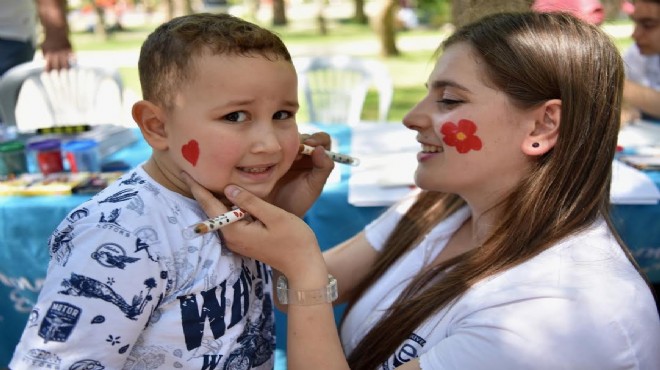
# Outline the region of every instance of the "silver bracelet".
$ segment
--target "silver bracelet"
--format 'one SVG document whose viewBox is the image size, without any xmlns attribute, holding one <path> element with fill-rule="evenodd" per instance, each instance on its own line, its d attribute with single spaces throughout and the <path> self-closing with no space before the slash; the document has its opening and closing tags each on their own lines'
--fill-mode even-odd
<svg viewBox="0 0 660 370">
<path fill-rule="evenodd" d="M 328 276 L 328 285 L 324 288 L 309 290 L 293 290 L 288 288 L 288 283 L 287 279 L 284 275 L 280 275 L 277 281 L 277 295 L 279 303 L 285 305 L 311 305 L 334 302 L 338 297 L 337 281 L 330 273 Z"/>
</svg>

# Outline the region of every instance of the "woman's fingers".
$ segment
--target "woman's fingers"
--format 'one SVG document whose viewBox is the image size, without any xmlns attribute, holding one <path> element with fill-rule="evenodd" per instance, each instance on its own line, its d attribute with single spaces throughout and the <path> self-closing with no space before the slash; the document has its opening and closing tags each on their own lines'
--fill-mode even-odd
<svg viewBox="0 0 660 370">
<path fill-rule="evenodd" d="M 301 142 L 307 145 L 315 147 L 319 145 L 323 146 L 326 149 L 330 149 L 331 145 L 331 139 L 330 135 L 324 132 L 317 132 L 310 135 L 308 134 L 301 134 Z"/>
<path fill-rule="evenodd" d="M 275 222 L 278 218 L 291 214 L 279 208 L 272 205 L 247 191 L 235 185 L 228 185 L 225 189 L 225 194 L 232 203 L 255 218 L 261 221 L 265 225 L 269 225 Z"/>
<path fill-rule="evenodd" d="M 230 201 L 259 221 L 251 222 L 238 222 L 228 226 L 222 231 L 228 245 L 231 249 L 243 255 L 257 259 L 286 274 L 295 271 L 296 267 L 307 262 L 311 257 L 314 262 L 323 261 L 314 233 L 300 218 L 273 205 L 257 197 L 246 190 L 234 185 L 230 185 L 225 188 L 225 194 Z"/>
</svg>

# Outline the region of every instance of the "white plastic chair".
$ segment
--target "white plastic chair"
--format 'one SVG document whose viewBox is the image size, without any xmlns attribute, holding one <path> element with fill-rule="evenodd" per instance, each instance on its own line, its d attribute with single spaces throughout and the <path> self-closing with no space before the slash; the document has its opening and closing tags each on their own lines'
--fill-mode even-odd
<svg viewBox="0 0 660 370">
<path fill-rule="evenodd" d="M 378 91 L 378 122 L 386 122 L 393 95 L 393 84 L 388 71 L 384 65 L 377 61 L 348 56 L 322 56 L 305 59 L 299 58 L 294 61 L 298 72 L 300 89 L 303 94 L 309 115 L 309 122 L 315 124 L 346 124 L 351 125 L 360 122 L 364 104 L 367 93 L 372 86 Z"/>
<path fill-rule="evenodd" d="M 6 72 L 0 79 L 0 121 L 10 125 L 15 124 L 20 132 L 33 130 L 37 128 L 71 124 L 89 124 L 116 123 L 120 116 L 123 102 L 123 82 L 117 70 L 94 66 L 76 65 L 71 68 L 57 71 L 44 72 L 44 62 L 29 62 L 14 67 Z"/>
</svg>

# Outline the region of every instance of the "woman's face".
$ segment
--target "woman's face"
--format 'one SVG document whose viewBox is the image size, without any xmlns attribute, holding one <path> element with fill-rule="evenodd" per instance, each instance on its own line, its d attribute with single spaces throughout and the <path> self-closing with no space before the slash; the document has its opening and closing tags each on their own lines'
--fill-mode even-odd
<svg viewBox="0 0 660 370">
<path fill-rule="evenodd" d="M 408 128 L 418 131 L 417 139 L 422 145 L 422 150 L 417 154 L 418 165 L 415 175 L 416 185 L 425 189 L 459 194 L 469 202 L 485 202 L 489 205 L 498 200 L 515 186 L 528 169 L 531 162 L 521 149 L 522 141 L 533 128 L 534 118 L 531 112 L 521 110 L 513 106 L 506 94 L 498 90 L 487 80 L 482 62 L 468 43 L 459 43 L 448 47 L 438 61 L 428 79 L 428 94 L 404 117 L 404 123 Z"/>
</svg>

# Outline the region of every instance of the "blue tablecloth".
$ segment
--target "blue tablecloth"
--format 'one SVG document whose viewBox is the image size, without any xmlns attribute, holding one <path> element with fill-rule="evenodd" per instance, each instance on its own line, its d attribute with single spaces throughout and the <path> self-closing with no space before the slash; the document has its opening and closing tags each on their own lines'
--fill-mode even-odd
<svg viewBox="0 0 660 370">
<path fill-rule="evenodd" d="M 32 305 L 35 301 L 45 276 L 48 260 L 47 240 L 53 230 L 71 209 L 88 199 L 88 194 L 67 196 L 14 197 L 0 197 L 0 298 L 3 304 L 0 310 L 0 368 L 6 366 L 26 322 Z M 321 247 L 325 249 L 338 244 L 361 230 L 368 223 L 384 211 L 385 207 L 356 207 L 348 203 L 348 180 L 350 173 L 348 166 L 339 165 L 341 170 L 341 181 L 327 185 L 322 195 L 304 218 L 316 233 Z M 618 229 L 639 263 L 653 282 L 660 283 L 660 204 L 654 205 L 617 205 L 613 207 L 613 216 Z M 112 155 L 108 160 L 122 160 L 134 167 L 148 158 L 151 150 L 144 140 L 140 140 Z M 285 359 L 282 352 L 286 347 L 286 317 L 278 312 L 276 316 L 278 361 L 275 369 L 285 369 Z M 340 141 L 339 152 L 350 153 L 351 129 L 340 126 L 320 127 Z M 660 171 L 648 173 L 660 188 Z M 335 310 L 338 320 L 344 307 L 340 307 Z"/>
</svg>

